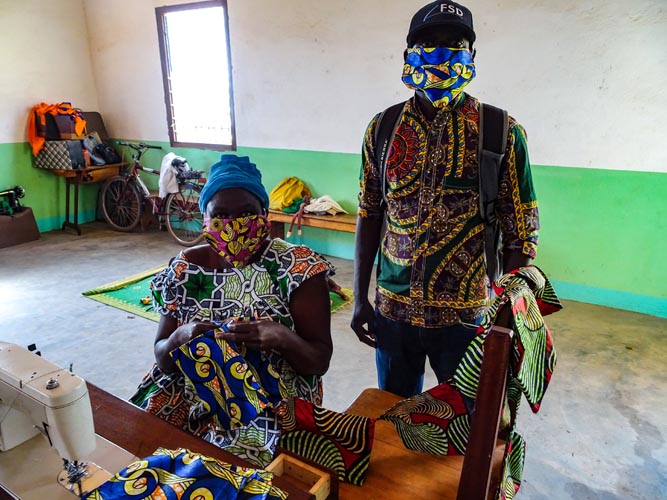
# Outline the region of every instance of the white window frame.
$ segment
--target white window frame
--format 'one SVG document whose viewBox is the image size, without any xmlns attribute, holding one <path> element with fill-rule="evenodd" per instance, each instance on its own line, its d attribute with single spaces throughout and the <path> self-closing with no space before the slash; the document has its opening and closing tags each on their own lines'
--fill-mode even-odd
<svg viewBox="0 0 667 500">
<path fill-rule="evenodd" d="M 234 112 L 232 69 L 230 43 L 227 0 L 208 0 L 199 2 L 158 7 L 155 9 L 156 15 L 163 84 L 170 144 L 174 147 L 190 147 L 203 149 L 224 150 L 236 150 L 236 134 Z M 170 69 L 168 47 L 169 41 L 167 31 L 165 27 L 165 15 L 169 13 L 211 7 L 223 7 L 224 16 L 229 83 L 229 101 L 231 125 L 231 140 L 230 144 L 216 143 L 187 142 L 178 139 L 176 118 L 174 114 L 174 109 L 170 79 Z M 226 96 L 211 96 L 212 99 L 217 98 Z"/>
</svg>

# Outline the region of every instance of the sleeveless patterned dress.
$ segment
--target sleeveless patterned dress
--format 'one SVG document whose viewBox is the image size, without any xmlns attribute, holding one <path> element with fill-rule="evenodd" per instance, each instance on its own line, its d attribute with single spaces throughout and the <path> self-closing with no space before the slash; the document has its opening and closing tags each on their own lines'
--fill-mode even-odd
<svg viewBox="0 0 667 500">
<path fill-rule="evenodd" d="M 155 277 L 151 284 L 155 308 L 159 313 L 176 319 L 179 325 L 192 322 L 221 321 L 233 317 L 257 314 L 261 317 L 268 316 L 293 330 L 294 326 L 289 307 L 291 295 L 306 280 L 321 273 L 334 274 L 333 266 L 322 257 L 307 247 L 294 245 L 279 239 L 272 239 L 268 244 L 257 261 L 243 268 L 213 269 L 200 266 L 188 261 L 183 252 L 173 259 L 169 266 Z M 265 411 L 247 425 L 237 429 L 226 429 L 218 427 L 211 418 L 199 415 L 196 395 L 189 390 L 181 372 L 165 374 L 155 364 L 143 379 L 130 401 L 134 404 L 155 415 L 262 468 L 271 461 L 280 433 L 277 415 L 271 410 Z M 288 362 L 274 351 L 266 354 L 285 385 L 289 396 L 299 397 L 318 405 L 322 403 L 322 385 L 320 376 L 297 374 Z"/>
</svg>

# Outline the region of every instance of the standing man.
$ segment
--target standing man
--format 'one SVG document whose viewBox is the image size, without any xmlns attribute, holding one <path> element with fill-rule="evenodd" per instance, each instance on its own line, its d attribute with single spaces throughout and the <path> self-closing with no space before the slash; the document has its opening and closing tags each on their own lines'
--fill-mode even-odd
<svg viewBox="0 0 667 500">
<path fill-rule="evenodd" d="M 436 1 L 420 9 L 412 19 L 407 37 L 403 82 L 416 93 L 404 105 L 390 130 L 395 130 L 386 146 L 386 167 L 377 163 L 383 156 L 377 129 L 381 113 L 371 120 L 364 138 L 355 249 L 355 306 L 351 326 L 361 342 L 375 347 L 379 387 L 405 397 L 421 393 L 426 357 L 441 383 L 452 376 L 489 303 L 489 284 L 485 254 L 486 224 L 480 212 L 480 102 L 462 91 L 475 75 L 473 44 L 475 40 L 471 11 L 455 2 Z M 502 262 L 505 272 L 524 266 L 535 257 L 539 224 L 524 129 L 510 116 L 506 143 L 501 143 L 504 155 L 498 166 L 497 199 L 492 213 L 499 222 L 502 236 Z M 375 311 L 367 299 L 371 273 L 380 247 Z"/>
</svg>

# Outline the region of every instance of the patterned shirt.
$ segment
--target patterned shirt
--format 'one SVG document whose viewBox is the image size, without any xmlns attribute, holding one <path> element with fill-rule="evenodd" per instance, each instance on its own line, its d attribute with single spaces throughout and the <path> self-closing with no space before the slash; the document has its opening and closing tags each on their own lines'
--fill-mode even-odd
<svg viewBox="0 0 667 500">
<path fill-rule="evenodd" d="M 486 267 L 484 255 L 485 227 L 479 212 L 479 187 L 478 142 L 479 101 L 464 94 L 452 109 L 441 109 L 432 121 L 428 121 L 412 99 L 407 101 L 388 155 L 386 172 L 387 226 L 382 238 L 376 302 L 380 313 L 387 318 L 421 327 L 434 328 L 472 321 L 481 316 L 488 305 Z M 535 257 L 539 224 L 537 204 L 527 151 L 525 130 L 510 116 L 507 146 L 500 170 L 500 180 L 496 214 L 500 222 L 504 249 Z M 385 214 L 381 180 L 376 161 L 375 133 L 379 114 L 369 124 L 364 138 L 358 215 L 368 218 L 383 218 Z"/>
</svg>

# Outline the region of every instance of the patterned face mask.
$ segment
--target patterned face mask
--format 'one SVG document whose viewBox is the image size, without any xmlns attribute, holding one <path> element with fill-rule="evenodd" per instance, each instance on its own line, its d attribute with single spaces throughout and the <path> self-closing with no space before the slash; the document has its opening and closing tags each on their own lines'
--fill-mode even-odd
<svg viewBox="0 0 667 500">
<path fill-rule="evenodd" d="M 409 89 L 422 90 L 435 107 L 442 108 L 455 101 L 462 92 L 464 87 L 475 77 L 475 68 L 471 52 L 467 49 L 463 49 L 436 47 L 434 48 L 417 47 L 408 49 L 403 72 L 402 80 Z"/>
<path fill-rule="evenodd" d="M 226 259 L 228 263 L 237 268 L 245 267 L 257 251 L 268 238 L 270 230 L 270 223 L 266 217 L 261 214 L 233 219 L 205 218 L 202 230 L 203 236 L 219 255 Z"/>
</svg>

